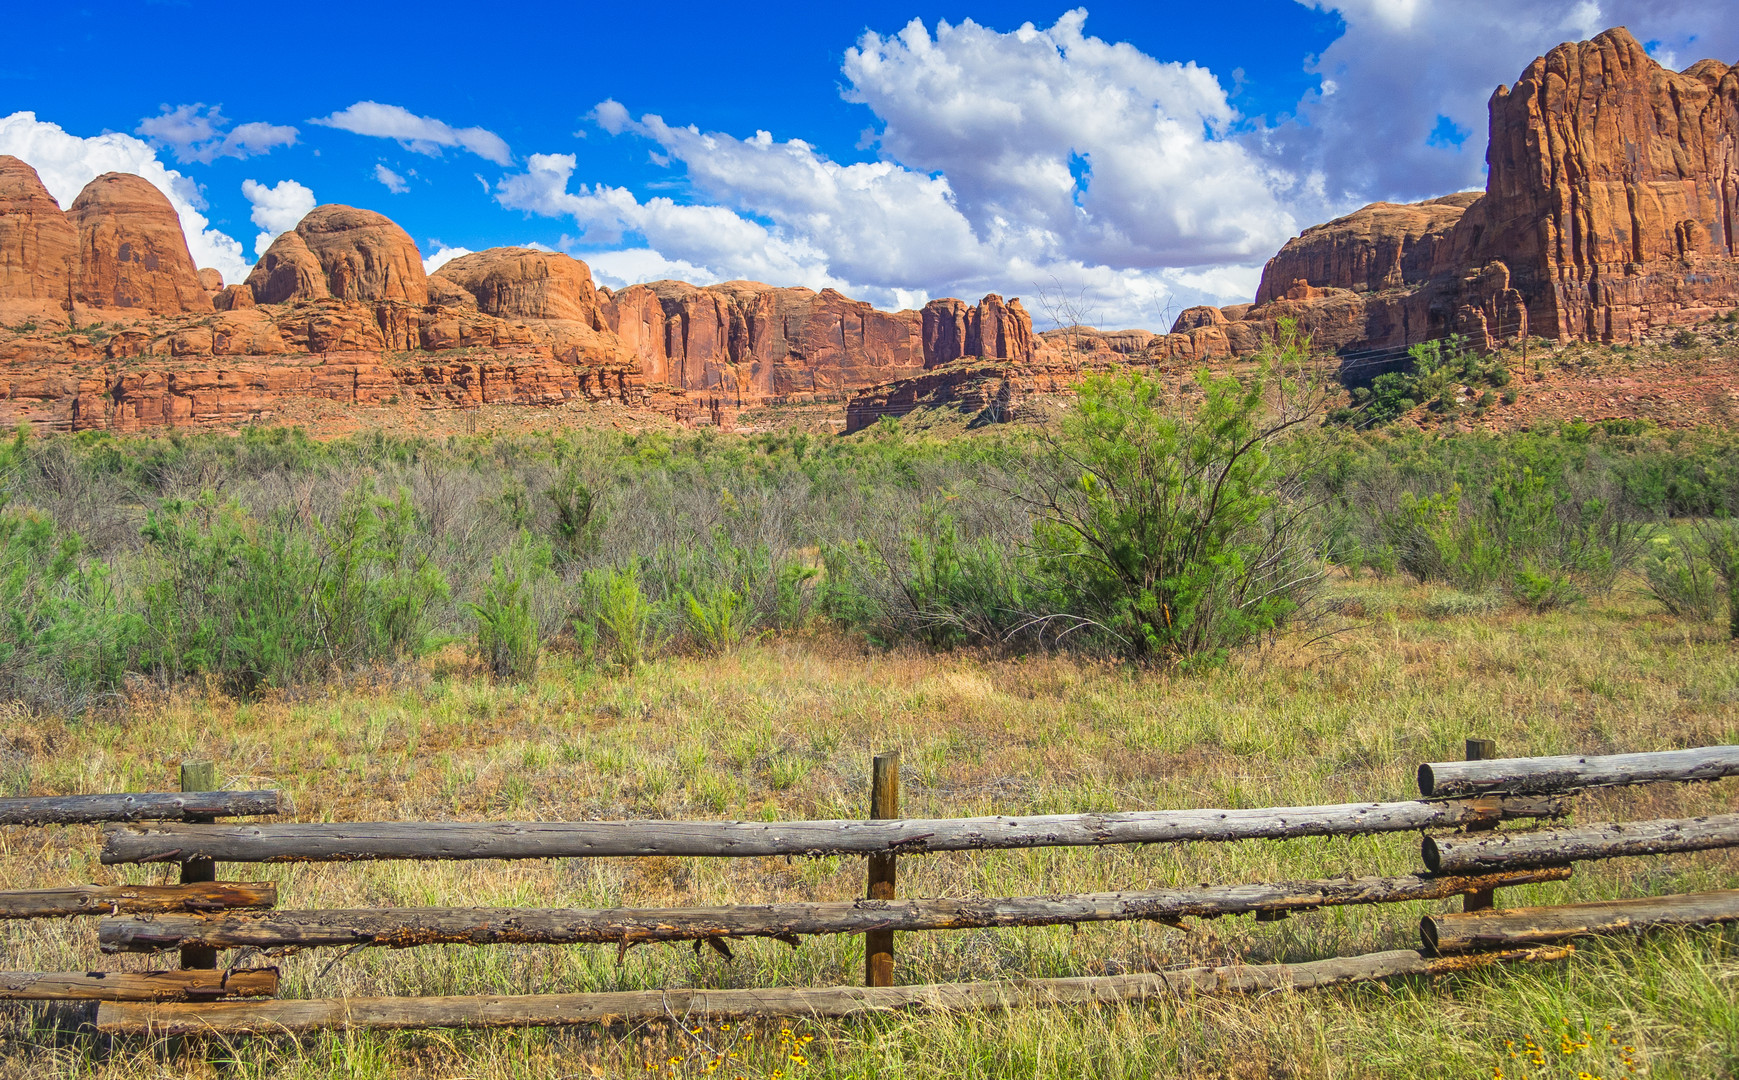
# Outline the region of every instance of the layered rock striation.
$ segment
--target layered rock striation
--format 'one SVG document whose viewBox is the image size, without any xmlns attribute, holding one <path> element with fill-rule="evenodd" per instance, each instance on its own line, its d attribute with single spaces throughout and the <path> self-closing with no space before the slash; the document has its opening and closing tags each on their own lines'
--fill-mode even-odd
<svg viewBox="0 0 1739 1080">
<path fill-rule="evenodd" d="M 969 356 L 1025 362 L 1034 352 L 1031 319 L 1018 303 L 990 295 L 974 306 L 958 300 L 935 300 L 922 311 L 885 312 L 829 289 L 783 288 L 741 280 L 703 288 L 677 281 L 662 281 L 605 294 L 599 303 L 606 326 L 637 356 L 648 379 L 692 392 L 708 394 L 738 406 L 759 401 L 809 401 L 833 399 L 862 388 L 905 377 Z"/>
<path fill-rule="evenodd" d="M 1468 207 L 1482 198 L 1482 192 L 1464 192 L 1413 204 L 1373 203 L 1347 216 L 1311 228 L 1290 242 L 1266 264 L 1254 303 L 1260 305 L 1282 299 L 1297 283 L 1371 293 L 1420 285 L 1431 278 L 1439 252 Z"/>
</svg>

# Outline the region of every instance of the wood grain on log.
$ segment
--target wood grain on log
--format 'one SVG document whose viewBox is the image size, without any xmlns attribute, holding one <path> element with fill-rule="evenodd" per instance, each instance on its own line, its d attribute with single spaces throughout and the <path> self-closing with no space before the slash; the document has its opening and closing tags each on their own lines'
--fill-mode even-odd
<svg viewBox="0 0 1739 1080">
<path fill-rule="evenodd" d="M 155 886 L 109 886 L 85 885 L 48 889 L 0 892 L 0 919 L 113 915 L 120 913 L 192 912 L 269 908 L 276 905 L 277 887 L 272 883 L 246 883 L 213 882 L 191 885 Z"/>
<path fill-rule="evenodd" d="M 0 1000 L 86 1000 L 139 1002 L 185 1000 L 204 1000 L 232 997 L 271 997 L 278 992 L 278 972 L 274 968 L 240 970 L 226 973 L 221 971 L 75 972 L 40 973 L 28 972 L 0 972 Z"/>
<path fill-rule="evenodd" d="M 111 826 L 105 833 L 101 859 L 105 865 L 210 858 L 219 862 L 518 859 L 617 856 L 756 856 L 900 853 L 1189 841 L 1218 841 L 1380 833 L 1454 827 L 1481 820 L 1563 816 L 1569 804 L 1561 799 L 1501 799 L 1463 802 L 1362 803 L 1288 808 L 1183 810 L 1122 813 L 950 819 L 832 820 L 782 823 L 665 821 L 530 822 L 409 822 L 197 825 L 171 823 Z"/>
<path fill-rule="evenodd" d="M 1739 920 L 1739 890 L 1719 891 L 1579 904 L 1429 915 L 1421 920 L 1421 936 L 1428 951 L 1445 953 L 1546 944 L 1580 936 L 1634 932 L 1654 927 L 1677 926 L 1705 926 Z"/>
<path fill-rule="evenodd" d="M 175 1006 L 104 1004 L 97 1013 L 100 1033 L 169 1036 L 290 1033 L 321 1030 L 522 1027 L 617 1023 L 676 1017 L 685 1022 L 758 1016 L 844 1017 L 907 1009 L 954 1011 L 1003 1009 L 1031 1005 L 1088 1004 L 1194 994 L 1300 990 L 1400 976 L 1432 976 L 1508 960 L 1556 960 L 1570 954 L 1567 948 L 1547 948 L 1471 957 L 1427 958 L 1408 950 L 1287 965 L 1238 965 L 1130 975 L 888 987 L 846 987 L 704 990 L 681 989 L 610 993 L 408 998 L 350 998 Z"/>
<path fill-rule="evenodd" d="M 212 791 L 206 792 L 144 793 L 14 798 L 0 799 L 0 825 L 32 825 L 88 823 L 217 816 L 223 817 L 273 815 L 292 812 L 289 802 L 279 791 Z"/>
<path fill-rule="evenodd" d="M 1703 850 L 1739 846 L 1739 813 L 1686 819 L 1666 819 L 1598 824 L 1575 828 L 1473 834 L 1422 839 L 1422 858 L 1429 871 L 1448 875 L 1491 872 L 1533 866 L 1560 865 L 1585 860 Z"/>
<path fill-rule="evenodd" d="M 990 899 L 871 900 L 698 908 L 540 909 L 399 908 L 278 912 L 260 917 L 153 916 L 107 919 L 99 925 L 98 937 L 103 951 L 153 951 L 197 944 L 223 948 L 268 948 L 372 945 L 399 948 L 441 943 L 496 944 L 610 944 L 748 937 L 791 938 L 805 935 L 938 930 L 1211 917 L 1258 912 L 1299 912 L 1321 907 L 1437 899 L 1491 888 L 1567 879 L 1571 868 L 1554 867 L 1517 873 L 1464 877 L 1373 877 L 1081 895 Z"/>
<path fill-rule="evenodd" d="M 1429 763 L 1418 766 L 1418 786 L 1423 798 L 1458 798 L 1485 794 L 1538 795 L 1561 793 L 1588 787 L 1629 785 L 1642 783 L 1704 781 L 1739 775 L 1739 747 L 1726 745 L 1684 750 L 1602 756 L 1561 756 Z"/>
</svg>

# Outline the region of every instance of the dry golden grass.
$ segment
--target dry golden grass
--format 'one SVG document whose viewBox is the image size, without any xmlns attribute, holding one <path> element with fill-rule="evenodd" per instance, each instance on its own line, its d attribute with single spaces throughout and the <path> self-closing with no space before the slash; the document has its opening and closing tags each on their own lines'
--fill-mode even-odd
<svg viewBox="0 0 1739 1080">
<path fill-rule="evenodd" d="M 1628 594 L 1565 614 L 1429 618 L 1425 591 L 1371 582 L 1340 586 L 1365 621 L 1311 649 L 1286 642 L 1202 677 L 1175 677 L 1065 657 L 1007 659 L 876 651 L 813 636 L 763 642 L 723 658 L 668 658 L 629 678 L 587 671 L 553 656 L 532 685 L 490 684 L 454 653 L 376 684 L 302 698 L 240 704 L 211 695 L 135 701 L 124 716 L 75 721 L 14 715 L 0 723 L 0 790 L 7 794 L 166 789 L 182 757 L 212 757 L 228 786 L 283 786 L 304 820 L 863 817 L 870 754 L 900 748 L 908 816 L 1291 804 L 1410 797 L 1417 762 L 1459 757 L 1465 736 L 1494 737 L 1505 754 L 1632 751 L 1739 741 L 1739 661 L 1715 629 L 1668 620 Z M 1402 1077 L 1721 1076 L 1739 1070 L 1739 934 L 1729 930 L 1585 945 L 1566 963 L 1312 994 L 978 1016 L 906 1016 L 848 1023 L 675 1026 L 491 1034 L 335 1035 L 217 1045 L 115 1043 L 55 1031 L 53 1010 L 15 1009 L 0 1024 L 0 1076 L 479 1077 L 781 1075 L 786 1076 Z M 277 880 L 283 906 L 695 904 L 854 897 L 863 888 L 862 860 L 668 860 L 233 867 L 224 876 Z M 741 942 L 734 962 L 684 947 L 568 947 L 448 947 L 285 958 L 286 995 L 427 994 L 844 983 L 861 979 L 860 939 L 823 937 L 802 943 Z M 1454 902 L 1315 912 L 1272 924 L 1234 918 L 1178 930 L 1146 924 L 900 935 L 899 978 L 905 982 L 1130 971 L 1219 960 L 1293 961 L 1414 945 L 1418 915 Z M 940 855 L 901 860 L 902 895 L 1017 895 L 1410 871 L 1418 868 L 1417 837 L 1388 837 Z M 1542 903 L 1739 885 L 1739 859 L 1713 853 L 1588 865 L 1570 882 L 1510 891 L 1508 903 Z M 96 829 L 0 829 L 0 878 L 7 888 L 166 878 L 167 869 L 100 867 Z M 1582 801 L 1583 821 L 1739 810 L 1739 781 L 1605 793 Z M 96 961 L 93 920 L 5 925 L 5 968 L 82 969 Z M 1531 1065 L 1526 1039 L 1550 1051 Z"/>
</svg>

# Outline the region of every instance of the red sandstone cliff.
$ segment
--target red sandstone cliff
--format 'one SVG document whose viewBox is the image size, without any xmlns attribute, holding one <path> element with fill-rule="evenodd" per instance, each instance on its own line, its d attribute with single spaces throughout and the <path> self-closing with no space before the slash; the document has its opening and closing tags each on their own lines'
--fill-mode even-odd
<svg viewBox="0 0 1739 1080">
<path fill-rule="evenodd" d="M 1488 188 L 1481 196 L 1458 195 L 1405 207 L 1379 203 L 1302 234 L 1269 262 L 1255 306 L 1242 319 L 1270 329 L 1280 317 L 1297 318 L 1320 346 L 1337 351 L 1402 346 L 1457 331 L 1489 345 L 1526 334 L 1560 340 L 1636 341 L 1648 330 L 1693 323 L 1739 303 L 1739 71 L 1709 59 L 1676 74 L 1655 62 L 1629 32 L 1618 27 L 1587 42 L 1564 44 L 1531 63 L 1512 86 L 1499 88 L 1491 98 Z"/>
<path fill-rule="evenodd" d="M 364 407 L 396 403 L 437 410 L 495 404 L 549 406 L 588 401 L 646 407 L 684 423 L 728 424 L 739 409 L 770 403 L 834 398 L 971 354 L 1024 362 L 1034 351 L 1030 320 L 1017 301 L 936 302 L 960 332 L 926 347 L 923 314 L 883 311 L 835 292 L 736 282 L 702 288 L 675 281 L 634 286 L 615 294 L 595 288 L 587 265 L 564 254 L 500 248 L 455 259 L 427 278 L 411 237 L 379 213 L 342 206 L 320 206 L 272 244 L 243 284 L 226 286 L 215 273 L 195 271 L 168 201 L 140 178 L 115 174 L 98 179 L 63 216 L 27 164 L 0 157 L 0 303 L 28 308 L 27 317 L 0 329 L 0 422 L 67 430 L 226 425 L 267 419 L 300 401 Z"/>
</svg>

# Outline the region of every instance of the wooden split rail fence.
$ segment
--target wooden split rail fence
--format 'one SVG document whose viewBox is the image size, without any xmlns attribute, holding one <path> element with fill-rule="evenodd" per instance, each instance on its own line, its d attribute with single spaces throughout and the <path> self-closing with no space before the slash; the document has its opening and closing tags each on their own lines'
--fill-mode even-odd
<svg viewBox="0 0 1739 1080">
<path fill-rule="evenodd" d="M 176 863 L 181 885 L 83 887 L 0 893 L 0 919 L 101 915 L 97 938 L 104 953 L 180 951 L 181 969 L 144 972 L 0 973 L 0 999 L 97 999 L 99 1031 L 171 1035 L 365 1028 L 536 1026 L 696 1014 L 846 1016 L 893 1008 L 1000 1008 L 1015 1004 L 1132 1000 L 1167 994 L 1312 987 L 1405 975 L 1433 975 L 1500 962 L 1562 958 L 1572 937 L 1664 926 L 1703 926 L 1739 920 L 1739 890 L 1541 908 L 1497 909 L 1493 890 L 1569 878 L 1577 861 L 1739 846 L 1739 815 L 1503 831 L 1500 822 L 1565 818 L 1584 788 L 1739 777 L 1739 745 L 1613 756 L 1498 759 L 1488 740 L 1469 740 L 1468 761 L 1422 764 L 1416 802 L 923 820 L 899 818 L 898 754 L 876 756 L 869 819 L 773 823 L 665 821 L 539 822 L 216 823 L 215 818 L 289 813 L 276 792 L 207 792 L 0 800 L 0 824 L 108 823 L 100 858 L 104 864 Z M 634 945 L 649 942 L 704 941 L 728 956 L 730 939 L 769 938 L 790 943 L 824 934 L 864 934 L 867 986 L 541 995 L 272 1000 L 278 989 L 275 969 L 218 970 L 219 950 L 516 943 Z M 866 900 L 672 909 L 388 908 L 278 911 L 272 884 L 215 881 L 218 864 L 297 861 L 527 859 L 615 856 L 804 856 L 857 853 L 870 857 Z M 1463 896 L 1463 910 L 1424 917 L 1421 949 L 1280 965 L 1239 965 L 1115 976 L 895 987 L 894 932 L 1254 915 L 1261 920 L 1331 906 L 1444 899 Z M 897 858 L 929 852 L 1357 835 L 1420 831 L 1423 874 L 991 899 L 898 899 L 895 893 Z M 184 765 L 183 788 L 211 788 L 209 766 Z"/>
</svg>

